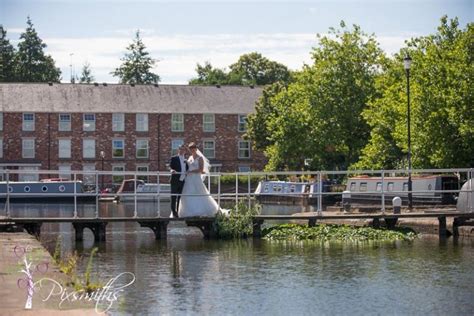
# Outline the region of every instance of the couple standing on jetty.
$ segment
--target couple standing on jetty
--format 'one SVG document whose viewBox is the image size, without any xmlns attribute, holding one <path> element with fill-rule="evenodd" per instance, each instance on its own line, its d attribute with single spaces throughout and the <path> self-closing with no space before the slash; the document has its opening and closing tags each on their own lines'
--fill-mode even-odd
<svg viewBox="0 0 474 316">
<path fill-rule="evenodd" d="M 210 196 L 208 191 L 203 182 L 206 176 L 209 172 L 209 161 L 197 147 L 195 143 L 191 143 L 187 146 L 181 145 L 178 150 L 178 155 L 171 157 L 170 163 L 171 177 L 170 183 L 171 185 L 171 208 L 173 217 L 186 217 L 205 216 L 209 217 L 217 215 L 218 210 L 218 206 L 215 200 Z M 187 153 L 191 153 L 188 158 L 185 157 Z"/>
</svg>

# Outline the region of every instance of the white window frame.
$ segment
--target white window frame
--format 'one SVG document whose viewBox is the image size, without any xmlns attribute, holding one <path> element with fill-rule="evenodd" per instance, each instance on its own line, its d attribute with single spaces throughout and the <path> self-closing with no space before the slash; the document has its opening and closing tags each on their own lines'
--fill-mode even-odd
<svg viewBox="0 0 474 316">
<path fill-rule="evenodd" d="M 125 114 L 123 113 L 113 113 L 112 116 L 112 131 L 122 132 L 125 131 Z"/>
<path fill-rule="evenodd" d="M 239 140 L 238 143 L 238 158 L 241 159 L 249 159 L 251 156 L 250 141 L 244 140 Z M 245 150 L 246 151 L 248 151 L 248 156 L 243 156 L 242 157 L 241 152 Z M 246 143 L 248 148 L 242 148 L 241 144 L 243 144 Z"/>
<path fill-rule="evenodd" d="M 247 120 L 247 115 L 245 114 L 239 114 L 238 117 L 238 132 L 242 133 L 247 131 L 247 123 L 246 118 Z"/>
<path fill-rule="evenodd" d="M 25 131 L 35 131 L 35 114 L 33 113 L 23 113 L 22 116 L 22 130 Z M 27 117 L 30 118 L 31 115 L 32 120 L 28 119 L 26 119 Z"/>
<path fill-rule="evenodd" d="M 3 116 L 4 116 L 2 111 L 1 113 L 0 111 L 0 131 L 3 131 Z"/>
<path fill-rule="evenodd" d="M 215 114 L 209 113 L 204 113 L 203 116 L 203 131 L 206 132 L 215 132 Z"/>
<path fill-rule="evenodd" d="M 136 165 L 136 172 L 149 172 L 149 165 L 147 164 L 140 164 Z M 139 175 L 138 174 L 137 179 L 142 180 L 146 182 L 150 181 L 149 180 L 149 176 L 147 175 Z M 146 168 L 146 170 L 138 170 L 142 168 Z"/>
<path fill-rule="evenodd" d="M 96 158 L 96 139 L 86 138 L 82 140 L 83 144 L 83 158 L 87 159 Z M 93 142 L 93 147 L 89 145 Z"/>
<path fill-rule="evenodd" d="M 145 159 L 149 158 L 149 140 L 147 139 L 136 139 L 136 158 L 139 159 Z M 146 155 L 144 156 L 139 155 L 139 150 L 146 150 Z M 139 143 L 146 144 L 146 148 L 141 148 L 139 147 Z"/>
<path fill-rule="evenodd" d="M 125 142 L 123 138 L 114 138 L 112 141 L 112 157 L 115 159 L 121 159 L 125 158 Z M 120 148 L 118 147 L 116 147 L 116 142 L 122 142 L 122 154 L 121 156 L 115 155 L 116 150 L 120 150 Z"/>
<path fill-rule="evenodd" d="M 70 113 L 60 113 L 58 116 L 58 131 L 71 131 L 71 125 L 72 117 Z M 69 117 L 69 119 L 66 119 L 66 117 Z"/>
<path fill-rule="evenodd" d="M 84 113 L 83 116 L 83 131 L 95 131 L 96 129 L 96 114 L 94 113 Z M 93 120 L 92 120 L 88 118 L 93 118 Z M 86 118 L 87 116 L 87 120 Z"/>
<path fill-rule="evenodd" d="M 203 142 L 203 153 L 205 157 L 211 159 L 215 158 L 215 140 L 213 139 L 204 139 Z M 212 141 L 212 148 L 208 148 L 206 147 L 206 143 L 211 143 Z M 212 151 L 212 154 L 209 153 L 209 151 Z"/>
<path fill-rule="evenodd" d="M 137 113 L 136 116 L 136 131 L 141 132 L 147 132 L 149 129 L 148 125 L 149 119 L 148 113 Z"/>
<path fill-rule="evenodd" d="M 62 159 L 67 158 L 67 159 L 71 158 L 71 139 L 67 139 L 63 138 L 62 139 L 58 139 L 58 158 Z"/>
<path fill-rule="evenodd" d="M 251 170 L 250 166 L 246 165 L 239 165 L 238 168 L 238 172 L 250 172 Z"/>
<path fill-rule="evenodd" d="M 171 131 L 174 132 L 183 132 L 184 130 L 184 114 L 182 113 L 172 113 L 171 118 Z"/>
<path fill-rule="evenodd" d="M 122 180 L 126 177 L 123 175 L 118 175 L 113 172 L 125 172 L 125 164 L 112 164 L 112 180 L 113 184 L 120 184 L 124 181 Z M 117 170 L 117 169 L 121 169 L 122 170 Z"/>
<path fill-rule="evenodd" d="M 0 158 L 3 158 L 3 139 L 0 139 Z"/>
<path fill-rule="evenodd" d="M 178 149 L 183 143 L 184 145 L 184 140 L 181 138 L 171 139 L 171 156 L 174 156 L 178 154 Z"/>
<path fill-rule="evenodd" d="M 22 141 L 22 158 L 35 158 L 35 138 L 23 138 Z M 29 141 L 32 146 L 25 147 L 26 143 L 27 145 Z"/>
<path fill-rule="evenodd" d="M 83 183 L 91 185 L 92 184 L 96 184 L 96 175 L 94 174 L 86 174 L 84 173 L 83 176 Z M 88 172 L 97 171 L 96 168 L 95 163 L 87 163 L 82 165 L 84 166 L 82 167 L 83 171 L 84 172 Z"/>
<path fill-rule="evenodd" d="M 69 180 L 71 180 L 72 173 L 71 164 L 61 164 L 59 165 L 58 166 L 58 176 L 59 178 L 63 178 Z"/>
</svg>

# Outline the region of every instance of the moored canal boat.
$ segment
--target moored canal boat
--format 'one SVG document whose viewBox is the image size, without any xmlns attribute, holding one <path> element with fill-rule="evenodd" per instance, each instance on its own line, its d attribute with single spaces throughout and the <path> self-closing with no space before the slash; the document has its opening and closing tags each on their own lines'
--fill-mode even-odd
<svg viewBox="0 0 474 316">
<path fill-rule="evenodd" d="M 157 202 L 158 200 L 162 202 L 169 202 L 171 199 L 171 189 L 170 184 L 164 183 L 159 183 L 160 192 L 158 196 L 158 183 L 146 183 L 142 180 L 126 179 L 122 183 L 116 194 L 115 199 L 120 202 L 135 202 L 135 194 L 137 202 Z M 134 183 L 136 183 L 136 187 L 135 189 Z"/>
</svg>

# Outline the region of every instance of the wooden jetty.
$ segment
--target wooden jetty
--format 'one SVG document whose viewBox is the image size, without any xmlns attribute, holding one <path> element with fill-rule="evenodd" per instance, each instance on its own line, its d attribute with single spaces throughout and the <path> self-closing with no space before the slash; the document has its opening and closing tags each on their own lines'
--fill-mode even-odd
<svg viewBox="0 0 474 316">
<path fill-rule="evenodd" d="M 150 228 L 154 233 L 156 239 L 167 239 L 167 227 L 170 222 L 183 221 L 189 226 L 197 227 L 201 230 L 205 238 L 212 238 L 216 237 L 215 225 L 215 217 L 207 217 L 170 218 L 158 217 L 109 217 L 87 218 L 60 218 L 44 217 L 28 218 L 24 217 L 12 218 L 0 217 L 0 227 L 4 230 L 9 227 L 22 228 L 34 236 L 40 237 L 42 223 L 71 223 L 75 230 L 75 237 L 76 241 L 83 241 L 83 232 L 85 228 L 90 229 L 94 235 L 95 241 L 105 241 L 106 237 L 106 227 L 109 222 L 137 222 L 140 226 Z M 437 218 L 439 222 L 439 236 L 444 238 L 452 235 L 459 236 L 458 228 L 461 226 L 474 226 L 474 213 L 448 212 L 426 212 L 397 214 L 387 213 L 374 213 L 340 214 L 316 213 L 318 212 L 299 215 L 258 215 L 253 217 L 253 237 L 261 237 L 261 227 L 265 221 L 275 220 L 282 221 L 291 221 L 296 220 L 303 221 L 307 221 L 309 226 L 314 226 L 318 221 L 327 220 L 346 220 L 363 219 L 370 220 L 373 227 L 377 228 L 382 226 L 382 224 L 389 228 L 393 228 L 396 224 L 399 218 Z M 451 232 L 447 229 L 446 218 L 453 218 L 453 231 Z"/>
</svg>

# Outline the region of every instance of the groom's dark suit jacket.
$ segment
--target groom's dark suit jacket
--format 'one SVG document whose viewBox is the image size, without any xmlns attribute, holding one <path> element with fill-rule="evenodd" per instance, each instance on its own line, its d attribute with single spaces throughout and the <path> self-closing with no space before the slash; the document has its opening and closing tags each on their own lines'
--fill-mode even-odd
<svg viewBox="0 0 474 316">
<path fill-rule="evenodd" d="M 181 176 L 180 172 L 184 172 L 188 170 L 188 167 L 185 161 L 185 169 L 187 170 L 181 170 L 181 165 L 180 160 L 178 155 L 171 157 L 170 164 L 170 169 L 172 169 L 176 171 L 177 172 L 176 174 L 172 174 L 171 177 L 170 181 L 171 185 L 178 184 L 180 176 Z"/>
</svg>

